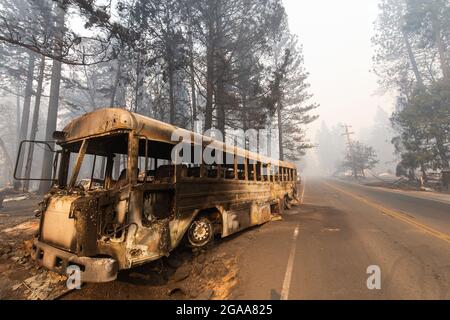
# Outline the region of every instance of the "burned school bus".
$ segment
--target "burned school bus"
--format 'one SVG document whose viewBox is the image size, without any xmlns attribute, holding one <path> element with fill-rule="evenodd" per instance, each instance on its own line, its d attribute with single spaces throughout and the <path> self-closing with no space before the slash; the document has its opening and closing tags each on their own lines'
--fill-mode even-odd
<svg viewBox="0 0 450 320">
<path fill-rule="evenodd" d="M 68 266 L 76 265 L 80 268 L 82 282 L 106 282 L 116 279 L 118 270 L 127 269 L 166 256 L 184 240 L 192 246 L 205 246 L 216 236 L 226 237 L 251 226 L 261 225 L 269 221 L 274 211 L 280 213 L 297 198 L 297 170 L 293 164 L 269 159 L 236 147 L 228 147 L 224 144 L 206 137 L 125 110 L 108 108 L 86 114 L 74 120 L 61 132 L 54 132 L 59 148 L 52 189 L 47 193 L 40 207 L 40 228 L 33 245 L 33 258 L 41 265 L 56 272 L 65 273 Z M 212 144 L 229 158 L 233 159 L 231 163 L 206 165 L 201 159 L 199 164 L 185 163 L 177 164 L 171 161 L 173 147 L 179 143 L 171 140 L 175 129 L 191 136 L 193 141 L 201 141 L 201 150 Z M 88 173 L 86 177 L 80 176 L 83 170 Z"/>
</svg>

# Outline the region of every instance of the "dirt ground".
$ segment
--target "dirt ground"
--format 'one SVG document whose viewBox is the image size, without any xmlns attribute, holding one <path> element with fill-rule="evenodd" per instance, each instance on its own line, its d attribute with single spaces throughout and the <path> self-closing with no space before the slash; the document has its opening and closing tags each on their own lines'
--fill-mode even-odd
<svg viewBox="0 0 450 320">
<path fill-rule="evenodd" d="M 27 195 L 25 200 L 23 196 L 15 196 L 16 201 L 5 201 L 4 206 L 0 211 L 0 299 L 42 300 L 63 299 L 71 300 L 80 299 L 153 299 L 157 300 L 168 299 L 197 299 L 201 300 L 216 299 L 220 300 L 234 298 L 235 289 L 239 282 L 238 261 L 244 253 L 244 248 L 254 238 L 259 228 L 254 228 L 235 236 L 225 239 L 219 239 L 207 249 L 194 251 L 184 246 L 177 249 L 168 257 L 130 270 L 120 272 L 117 280 L 111 283 L 97 284 L 83 284 L 81 290 L 67 291 L 66 286 L 66 278 L 57 274 L 38 267 L 30 257 L 31 241 L 38 228 L 39 219 L 34 217 L 34 212 L 41 198 L 31 195 Z"/>
<path fill-rule="evenodd" d="M 97 284 L 86 284 L 79 290 L 72 291 L 61 298 L 66 300 L 93 299 L 104 300 L 129 299 L 140 300 L 144 299 L 157 300 L 176 300 L 195 299 L 204 300 L 215 299 L 222 300 L 232 298 L 234 288 L 238 282 L 236 257 L 219 244 L 204 251 L 194 252 L 187 248 L 179 248 L 168 257 L 130 270 L 120 272 L 117 280 L 111 283 Z"/>
<path fill-rule="evenodd" d="M 105 299 L 166 300 L 216 300 L 237 299 L 239 286 L 242 282 L 240 270 L 247 251 L 261 230 L 258 226 L 224 239 L 217 239 L 208 249 L 195 251 L 185 247 L 177 248 L 169 257 L 126 271 L 120 272 L 117 280 L 111 283 L 97 284 L 86 284 L 79 290 L 71 291 L 60 299 L 74 300 L 79 299 L 96 299 L 101 300 Z"/>
</svg>

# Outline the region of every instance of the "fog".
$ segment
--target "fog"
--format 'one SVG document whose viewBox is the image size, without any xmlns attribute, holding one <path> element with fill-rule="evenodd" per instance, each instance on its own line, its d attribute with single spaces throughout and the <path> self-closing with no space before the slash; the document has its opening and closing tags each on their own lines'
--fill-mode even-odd
<svg viewBox="0 0 450 320">
<path fill-rule="evenodd" d="M 450 168 L 448 107 L 450 70 L 447 56 L 450 49 L 450 3 L 446 1 L 428 2 L 424 0 L 325 0 L 215 1 L 170 0 L 155 3 L 144 0 L 89 1 L 92 9 L 85 11 L 85 1 L 42 0 L 37 6 L 28 0 L 0 0 L 0 109 L 3 115 L 0 119 L 0 165 L 0 186 L 13 184 L 12 173 L 20 140 L 32 139 L 53 140 L 53 132 L 81 115 L 105 107 L 117 107 L 193 131 L 196 122 L 202 122 L 200 133 L 215 128 L 229 138 L 235 130 L 268 129 L 267 139 L 274 142 L 270 157 L 300 163 L 302 172 L 329 175 L 335 174 L 337 169 L 359 171 L 364 178 L 366 169 L 379 174 L 394 173 L 412 181 Z M 28 160 L 38 172 L 33 176 L 50 175 L 52 163 L 50 153 L 33 155 L 30 148 Z M 23 168 L 22 154 L 18 162 L 19 174 Z M 40 192 L 47 188 L 46 183 L 39 183 Z M 353 145 L 359 146 L 359 153 L 353 152 Z"/>
<path fill-rule="evenodd" d="M 321 127 L 327 127 L 336 134 L 344 132 L 342 124 L 352 125 L 354 134 L 353 138 L 369 143 L 373 142 L 381 164 L 377 171 L 395 168 L 392 154 L 394 150 L 390 141 L 392 137 L 389 127 L 385 128 L 385 136 L 373 137 L 374 132 L 380 133 L 376 118 L 380 108 L 390 115 L 394 106 L 394 92 L 381 92 L 377 80 L 377 76 L 371 71 L 373 67 L 372 59 L 374 52 L 371 40 L 374 33 L 374 23 L 378 14 L 378 0 L 344 0 L 340 1 L 330 0 L 306 1 L 284 0 L 289 17 L 291 31 L 298 35 L 303 46 L 306 68 L 310 74 L 311 91 L 321 106 L 317 111 L 321 118 L 310 126 L 310 138 L 313 143 L 319 144 Z M 335 137 L 335 149 L 322 145 L 308 152 L 305 168 L 309 173 L 328 173 L 331 169 L 326 166 L 319 166 L 318 154 L 325 154 L 330 163 L 337 163 L 343 156 L 342 147 L 345 143 L 345 137 Z"/>
</svg>

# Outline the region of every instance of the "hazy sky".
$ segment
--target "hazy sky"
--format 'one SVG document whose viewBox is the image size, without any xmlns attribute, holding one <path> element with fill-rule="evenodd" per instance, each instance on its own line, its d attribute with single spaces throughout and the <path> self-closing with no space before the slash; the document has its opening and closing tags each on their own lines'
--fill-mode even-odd
<svg viewBox="0 0 450 320">
<path fill-rule="evenodd" d="M 300 40 L 304 47 L 305 63 L 310 75 L 311 90 L 316 100 L 321 106 L 318 112 L 321 118 L 312 128 L 312 134 L 324 120 L 330 126 L 340 122 L 353 125 L 356 131 L 372 124 L 377 106 L 381 106 L 385 110 L 391 112 L 393 105 L 393 98 L 389 95 L 381 96 L 376 94 L 378 88 L 376 76 L 371 72 L 373 49 L 371 43 L 371 38 L 373 34 L 373 23 L 377 18 L 379 0 L 284 0 L 289 19 L 291 31 L 299 36 Z"/>
</svg>

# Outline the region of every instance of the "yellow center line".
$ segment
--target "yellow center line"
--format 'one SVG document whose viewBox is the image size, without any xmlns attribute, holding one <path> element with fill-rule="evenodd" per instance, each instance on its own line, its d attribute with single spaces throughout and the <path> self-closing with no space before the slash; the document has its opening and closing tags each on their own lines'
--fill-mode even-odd
<svg viewBox="0 0 450 320">
<path fill-rule="evenodd" d="M 384 207 L 376 203 L 361 196 L 352 193 L 337 187 L 325 182 L 326 185 L 335 190 L 339 192 L 343 193 L 364 203 L 377 209 L 383 213 L 393 218 L 400 220 L 413 226 L 433 236 L 450 244 L 450 236 L 421 223 L 417 222 L 401 213 Z"/>
</svg>

